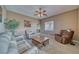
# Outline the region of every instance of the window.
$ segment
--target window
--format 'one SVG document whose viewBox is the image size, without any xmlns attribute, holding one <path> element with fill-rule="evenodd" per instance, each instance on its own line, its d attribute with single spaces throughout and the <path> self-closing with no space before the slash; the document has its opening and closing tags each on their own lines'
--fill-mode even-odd
<svg viewBox="0 0 79 59">
<path fill-rule="evenodd" d="M 45 22 L 45 31 L 53 31 L 54 29 L 54 21 L 47 21 L 49 22 Z"/>
</svg>

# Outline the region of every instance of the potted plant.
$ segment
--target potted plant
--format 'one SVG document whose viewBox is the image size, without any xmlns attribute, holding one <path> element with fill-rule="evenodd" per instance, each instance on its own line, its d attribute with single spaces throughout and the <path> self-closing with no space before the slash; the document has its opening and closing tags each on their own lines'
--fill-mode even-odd
<svg viewBox="0 0 79 59">
<path fill-rule="evenodd" d="M 16 29 L 19 25 L 19 22 L 14 19 L 13 19 L 6 21 L 5 24 L 6 29 L 10 30 L 14 36 L 14 33 Z"/>
</svg>

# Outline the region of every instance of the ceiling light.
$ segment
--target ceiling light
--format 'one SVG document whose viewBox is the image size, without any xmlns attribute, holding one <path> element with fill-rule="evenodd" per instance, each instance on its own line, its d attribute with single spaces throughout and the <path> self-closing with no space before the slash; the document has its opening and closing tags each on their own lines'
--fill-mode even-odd
<svg viewBox="0 0 79 59">
<path fill-rule="evenodd" d="M 40 9 L 36 10 L 34 15 L 37 16 L 42 17 L 43 16 L 47 16 L 46 11 L 46 10 L 41 9 L 43 8 L 38 8 Z"/>
</svg>

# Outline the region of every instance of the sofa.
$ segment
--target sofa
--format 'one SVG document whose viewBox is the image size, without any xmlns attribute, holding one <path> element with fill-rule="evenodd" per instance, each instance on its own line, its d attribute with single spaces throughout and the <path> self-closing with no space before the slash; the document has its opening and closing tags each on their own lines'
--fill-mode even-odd
<svg viewBox="0 0 79 59">
<path fill-rule="evenodd" d="M 12 40 L 12 33 L 10 32 L 3 32 L 5 33 L 0 33 L 0 54 L 17 54 L 18 52 L 16 42 L 15 40 Z"/>
<path fill-rule="evenodd" d="M 20 36 L 15 37 L 17 44 L 18 52 L 21 54 L 26 54 L 24 53 L 29 54 L 38 54 L 38 48 L 37 47 L 32 45 L 28 40 L 25 36 L 24 38 L 24 35 L 20 35 Z"/>
<path fill-rule="evenodd" d="M 11 32 L 2 32 L 4 33 L 0 33 L 0 54 L 22 54 L 24 53 L 25 54 L 38 54 L 38 48 L 34 46 L 32 46 L 24 39 L 22 40 L 26 43 L 23 45 L 24 44 L 20 44 L 21 46 L 21 47 L 19 51 L 17 44 L 18 46 L 18 42 L 15 40 L 18 40 L 14 37 L 13 39 L 12 34 Z M 20 51 L 23 46 L 25 46 L 26 47 L 26 50 L 24 51 L 22 51 L 23 53 Z M 28 49 L 27 50 L 28 47 L 30 48 Z M 22 35 L 21 37 L 23 37 Z M 20 41 L 20 43 L 21 43 L 21 42 Z M 23 50 L 23 49 L 22 48 L 22 50 Z"/>
</svg>

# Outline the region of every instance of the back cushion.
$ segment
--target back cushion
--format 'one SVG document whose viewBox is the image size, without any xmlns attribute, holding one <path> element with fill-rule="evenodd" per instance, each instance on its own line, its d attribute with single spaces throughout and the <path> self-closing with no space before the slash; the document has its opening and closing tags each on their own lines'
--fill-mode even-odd
<svg viewBox="0 0 79 59">
<path fill-rule="evenodd" d="M 74 33 L 74 31 L 67 32 L 69 31 L 66 30 L 61 30 L 61 35 L 67 37 L 72 38 Z"/>
<path fill-rule="evenodd" d="M 11 38 L 12 34 L 11 32 L 3 32 L 5 33 L 1 33 L 0 36 L 3 37 L 8 38 L 6 39 L 11 40 L 12 36 Z"/>
</svg>

